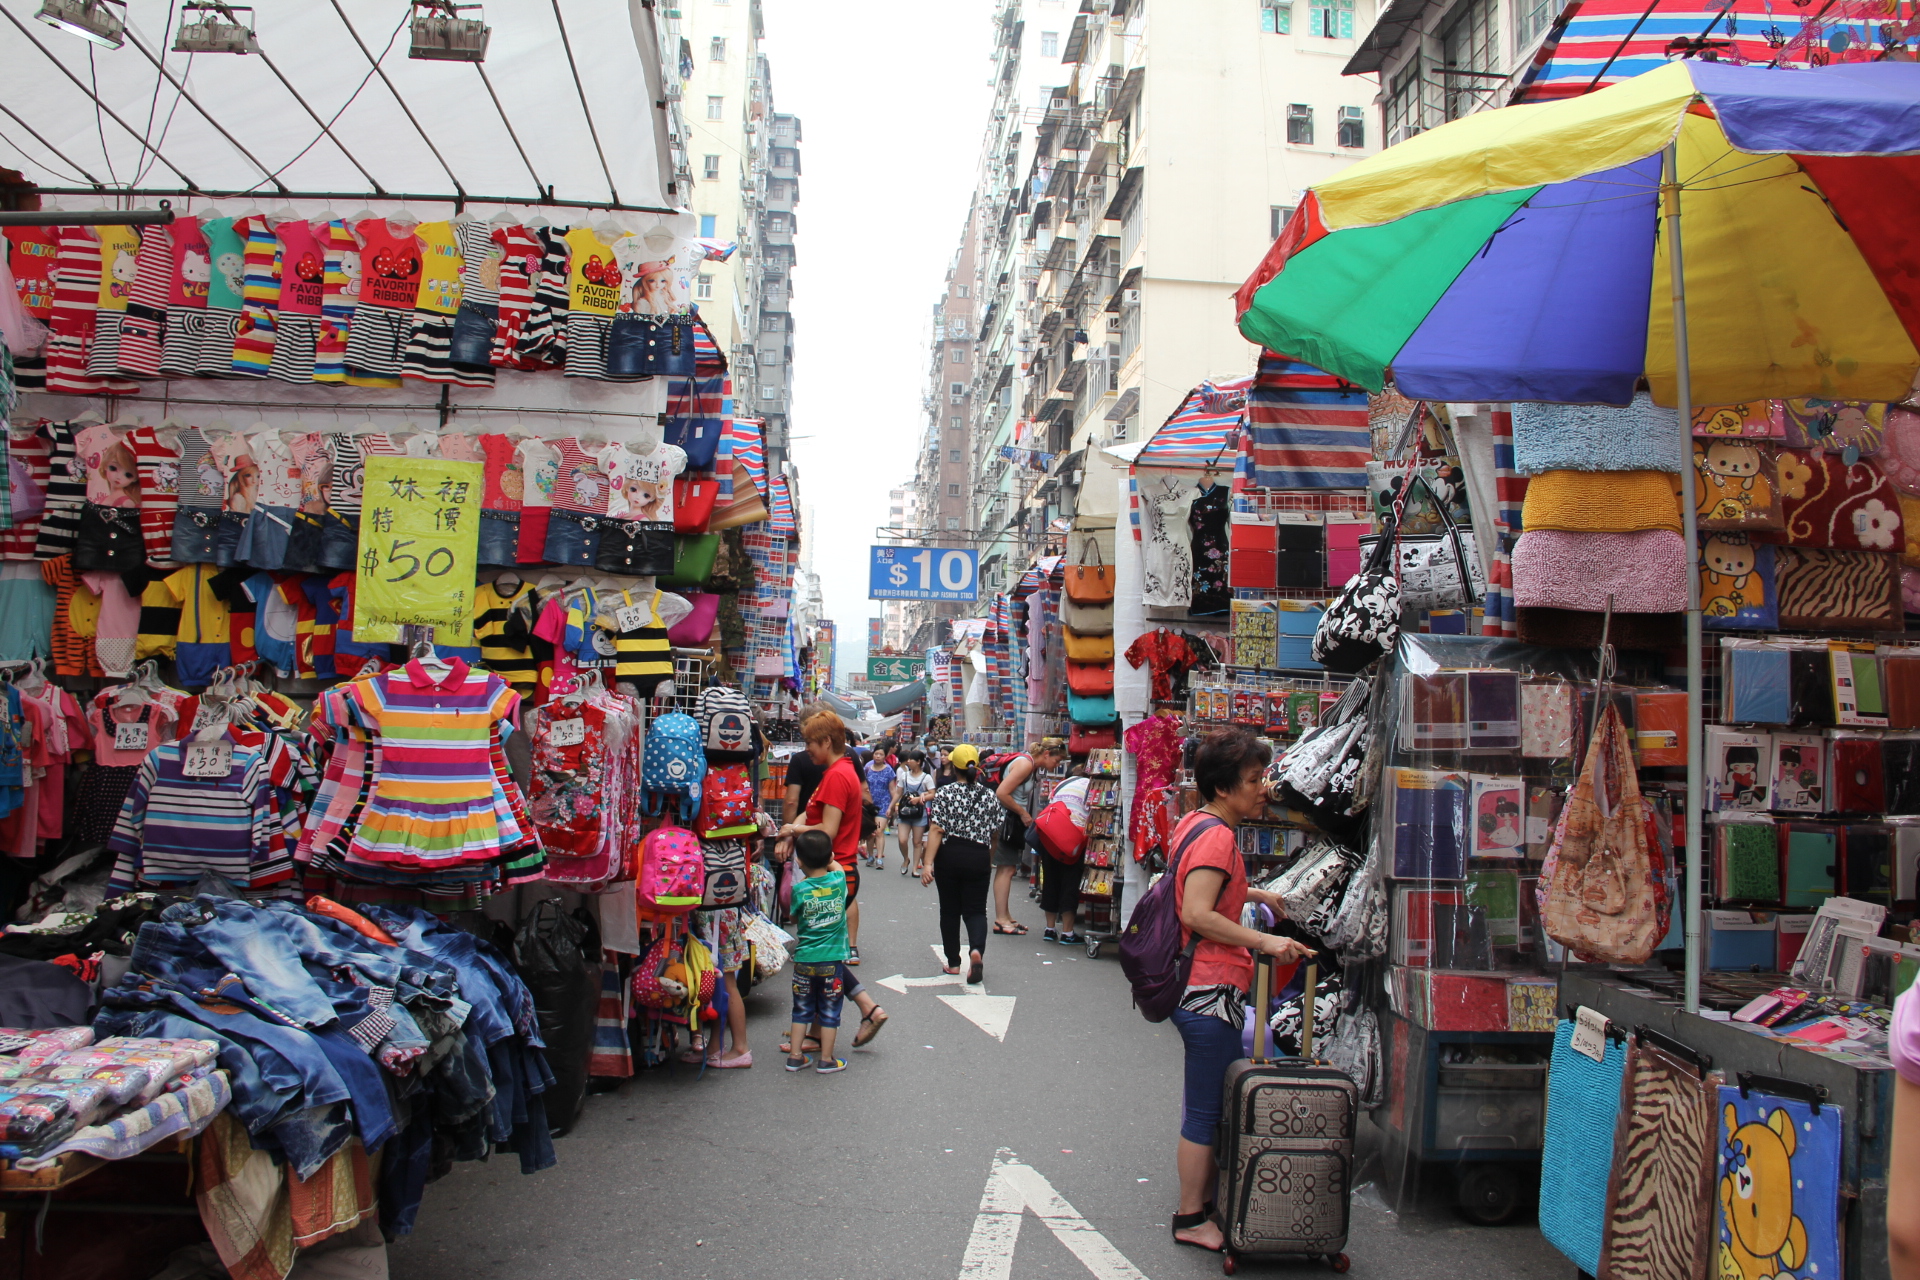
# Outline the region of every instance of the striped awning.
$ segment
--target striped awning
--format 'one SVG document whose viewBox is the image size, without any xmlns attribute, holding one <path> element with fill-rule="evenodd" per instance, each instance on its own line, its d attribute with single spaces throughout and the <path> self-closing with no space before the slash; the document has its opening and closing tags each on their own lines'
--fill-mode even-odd
<svg viewBox="0 0 1920 1280">
<path fill-rule="evenodd" d="M 1132 459 L 1136 466 L 1183 469 L 1201 469 L 1209 467 L 1231 467 L 1245 415 L 1247 395 L 1254 379 L 1249 374 L 1237 378 L 1205 381 L 1188 393 L 1175 411 Z"/>
</svg>

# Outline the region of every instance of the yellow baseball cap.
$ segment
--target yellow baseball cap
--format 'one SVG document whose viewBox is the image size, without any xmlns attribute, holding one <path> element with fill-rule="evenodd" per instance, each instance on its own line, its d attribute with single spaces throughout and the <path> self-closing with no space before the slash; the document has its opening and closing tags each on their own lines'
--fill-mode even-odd
<svg viewBox="0 0 1920 1280">
<path fill-rule="evenodd" d="M 947 758 L 949 763 L 957 769 L 970 769 L 978 766 L 980 758 L 978 749 L 970 744 L 960 744 L 950 751 Z"/>
</svg>

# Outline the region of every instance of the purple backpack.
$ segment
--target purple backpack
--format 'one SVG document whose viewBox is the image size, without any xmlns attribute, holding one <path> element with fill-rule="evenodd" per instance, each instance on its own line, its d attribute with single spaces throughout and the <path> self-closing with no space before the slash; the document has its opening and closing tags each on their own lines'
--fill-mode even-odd
<svg viewBox="0 0 1920 1280">
<path fill-rule="evenodd" d="M 1165 1021 L 1179 1004 L 1187 986 L 1199 937 L 1197 933 L 1184 945 L 1176 898 L 1180 862 L 1185 850 L 1202 834 L 1224 823 L 1210 816 L 1190 829 L 1178 847 L 1166 874 L 1140 898 L 1119 941 L 1119 962 L 1132 987 L 1134 1004 L 1149 1022 Z"/>
</svg>

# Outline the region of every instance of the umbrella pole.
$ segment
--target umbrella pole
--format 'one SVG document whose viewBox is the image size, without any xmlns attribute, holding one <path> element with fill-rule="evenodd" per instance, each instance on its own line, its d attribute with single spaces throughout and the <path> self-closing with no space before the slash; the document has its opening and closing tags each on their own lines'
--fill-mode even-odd
<svg viewBox="0 0 1920 1280">
<path fill-rule="evenodd" d="M 1681 435 L 1683 536 L 1688 550 L 1689 564 L 1686 627 L 1687 694 L 1686 873 L 1684 888 L 1685 971 L 1684 984 L 1685 1010 L 1697 1013 L 1705 948 L 1702 931 L 1703 841 L 1703 646 L 1697 538 L 1696 470 L 1692 463 L 1692 394 L 1681 229 L 1681 205 L 1676 142 L 1665 148 L 1662 189 L 1668 242 L 1673 311 L 1677 412 Z"/>
</svg>

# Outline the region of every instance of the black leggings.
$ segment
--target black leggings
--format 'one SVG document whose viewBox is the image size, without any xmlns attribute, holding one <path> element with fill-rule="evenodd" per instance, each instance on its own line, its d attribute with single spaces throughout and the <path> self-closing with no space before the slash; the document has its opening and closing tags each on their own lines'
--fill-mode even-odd
<svg viewBox="0 0 1920 1280">
<path fill-rule="evenodd" d="M 942 837 L 934 863 L 934 882 L 938 891 L 941 936 L 948 963 L 957 967 L 960 963 L 959 937 L 961 922 L 965 921 L 971 949 L 984 953 L 988 936 L 987 913 L 987 896 L 992 877 L 991 852 L 984 844 L 952 837 Z"/>
<path fill-rule="evenodd" d="M 1039 902 L 1042 912 L 1056 914 L 1077 912 L 1082 867 L 1079 863 L 1065 863 L 1042 851 L 1041 857 L 1041 885 Z"/>
</svg>

